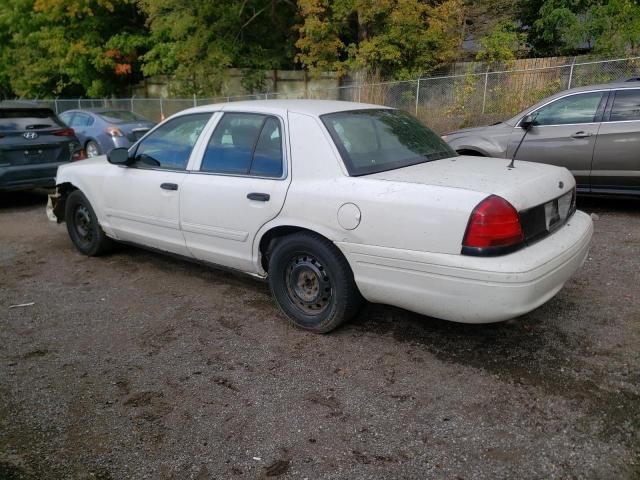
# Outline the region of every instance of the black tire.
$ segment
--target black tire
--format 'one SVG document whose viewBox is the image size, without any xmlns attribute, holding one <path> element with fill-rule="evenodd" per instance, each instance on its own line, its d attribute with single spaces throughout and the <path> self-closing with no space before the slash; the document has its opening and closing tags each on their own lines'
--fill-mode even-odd
<svg viewBox="0 0 640 480">
<path fill-rule="evenodd" d="M 349 264 L 339 250 L 325 238 L 312 232 L 299 232 L 282 238 L 275 245 L 269 256 L 269 283 L 272 294 L 276 302 L 285 315 L 298 327 L 320 333 L 328 332 L 354 317 L 363 303 L 363 299 L 358 290 Z"/>
<path fill-rule="evenodd" d="M 108 252 L 112 249 L 114 243 L 112 239 L 108 238 L 100 226 L 96 214 L 84 194 L 80 190 L 75 190 L 67 197 L 65 207 L 65 219 L 68 233 L 73 243 L 78 250 L 85 255 L 90 256 L 98 256 Z"/>
<path fill-rule="evenodd" d="M 85 150 L 86 155 L 90 158 L 93 157 L 98 156 L 101 154 L 101 150 L 99 145 L 96 141 L 92 140 L 91 140 L 86 143 Z"/>
</svg>

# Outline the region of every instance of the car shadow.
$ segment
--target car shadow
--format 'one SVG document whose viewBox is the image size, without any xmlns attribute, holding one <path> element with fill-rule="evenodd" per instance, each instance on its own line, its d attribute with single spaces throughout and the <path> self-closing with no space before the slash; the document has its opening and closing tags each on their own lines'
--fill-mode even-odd
<svg viewBox="0 0 640 480">
<path fill-rule="evenodd" d="M 579 195 L 577 199 L 577 208 L 588 213 L 598 213 L 606 212 L 629 213 L 640 214 L 640 198 L 630 197 L 609 197 L 587 196 L 581 196 Z"/>
<path fill-rule="evenodd" d="M 40 190 L 32 190 L 28 191 L 20 191 L 0 192 L 0 210 L 7 209 L 14 209 L 31 208 L 37 206 L 46 206 L 48 195 L 46 191 Z"/>
</svg>

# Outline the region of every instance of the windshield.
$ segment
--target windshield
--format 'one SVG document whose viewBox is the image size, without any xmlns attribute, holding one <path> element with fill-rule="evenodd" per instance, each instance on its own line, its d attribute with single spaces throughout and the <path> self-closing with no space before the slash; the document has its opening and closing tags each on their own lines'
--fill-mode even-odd
<svg viewBox="0 0 640 480">
<path fill-rule="evenodd" d="M 348 111 L 322 115 L 321 119 L 331 135 L 351 176 L 365 175 L 404 167 L 429 161 L 452 157 L 457 155 L 440 137 L 413 117 L 401 111 L 389 109 L 371 109 Z"/>
<path fill-rule="evenodd" d="M 132 112 L 124 110 L 116 110 L 112 111 L 105 111 L 98 113 L 102 118 L 111 123 L 141 122 L 147 122 L 148 120 Z"/>
<path fill-rule="evenodd" d="M 27 108 L 23 109 L 17 108 L 15 109 L 0 109 L 0 131 L 19 131 L 43 129 L 62 126 L 51 109 L 46 109 Z"/>
</svg>

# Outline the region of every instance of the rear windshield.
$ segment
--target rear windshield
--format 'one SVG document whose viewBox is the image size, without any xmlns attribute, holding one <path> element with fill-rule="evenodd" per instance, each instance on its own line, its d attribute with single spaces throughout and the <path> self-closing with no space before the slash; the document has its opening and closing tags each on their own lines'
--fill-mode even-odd
<svg viewBox="0 0 640 480">
<path fill-rule="evenodd" d="M 148 120 L 132 112 L 124 110 L 115 110 L 113 111 L 104 111 L 99 113 L 100 116 L 107 121 L 113 123 L 140 122 L 144 122 Z"/>
<path fill-rule="evenodd" d="M 0 109 L 0 131 L 19 131 L 45 129 L 49 128 L 63 126 L 57 118 L 53 111 L 49 109 L 38 109 L 34 108 L 24 109 L 17 108 L 15 109 Z"/>
<path fill-rule="evenodd" d="M 440 137 L 409 114 L 397 110 L 383 109 L 371 109 L 340 112 L 321 116 L 322 121 L 328 130 L 340 153 L 351 176 L 365 175 L 404 167 L 435 160 L 452 157 L 457 155 Z"/>
</svg>

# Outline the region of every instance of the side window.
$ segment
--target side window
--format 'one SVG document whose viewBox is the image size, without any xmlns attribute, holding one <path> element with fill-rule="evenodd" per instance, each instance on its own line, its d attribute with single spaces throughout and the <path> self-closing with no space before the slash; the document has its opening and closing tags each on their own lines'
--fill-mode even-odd
<svg viewBox="0 0 640 480">
<path fill-rule="evenodd" d="M 280 123 L 276 118 L 270 117 L 265 122 L 257 142 L 250 170 L 251 175 L 270 177 L 281 177 L 283 172 L 282 137 L 281 139 Z"/>
<path fill-rule="evenodd" d="M 617 121 L 640 120 L 640 89 L 636 89 L 632 90 L 621 90 L 616 92 L 609 120 L 612 121 Z"/>
<path fill-rule="evenodd" d="M 259 114 L 239 113 L 225 113 L 216 128 L 207 147 L 201 166 L 201 171 L 216 173 L 238 174 L 274 177 L 280 177 L 283 171 L 282 162 L 282 142 L 280 122 L 274 117 Z"/>
<path fill-rule="evenodd" d="M 68 126 L 70 126 L 70 122 L 72 118 L 72 114 L 67 112 L 65 112 L 61 114 L 60 113 L 59 117 L 62 122 Z"/>
<path fill-rule="evenodd" d="M 603 96 L 603 92 L 590 92 L 592 93 L 577 94 L 562 98 L 552 103 L 541 108 L 537 112 L 536 125 L 557 125 L 587 123 L 594 122 L 599 104 Z"/>
<path fill-rule="evenodd" d="M 182 116 L 172 119 L 159 127 L 145 138 L 138 146 L 135 153 L 134 166 L 141 168 L 161 168 L 175 170 L 184 170 L 187 165 L 191 152 L 198 138 L 211 116 L 211 113 L 202 113 Z"/>
</svg>

